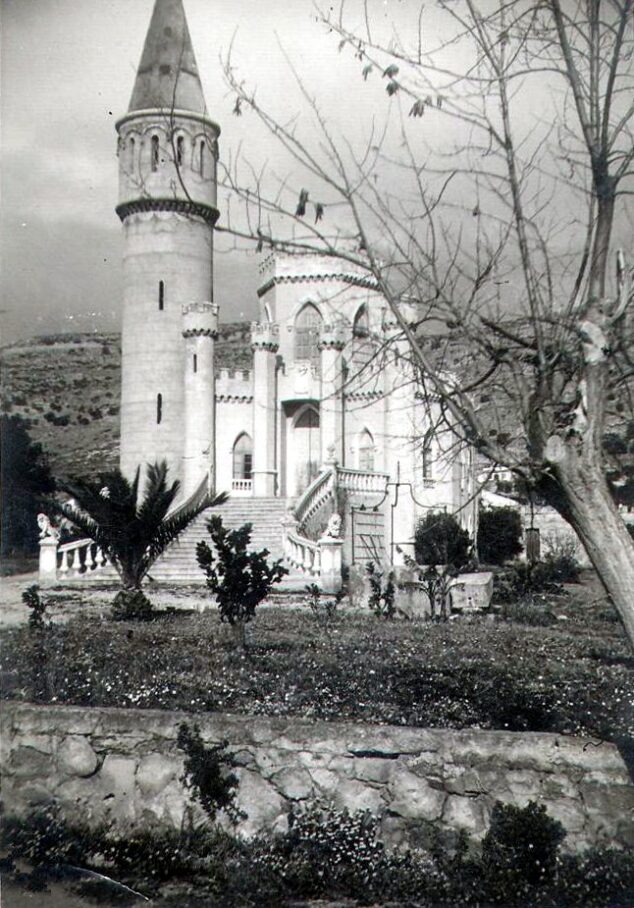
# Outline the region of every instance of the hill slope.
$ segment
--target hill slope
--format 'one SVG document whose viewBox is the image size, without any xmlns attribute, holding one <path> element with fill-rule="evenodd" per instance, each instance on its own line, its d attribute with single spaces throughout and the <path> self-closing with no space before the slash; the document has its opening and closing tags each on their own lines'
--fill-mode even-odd
<svg viewBox="0 0 634 908">
<path fill-rule="evenodd" d="M 16 343 L 0 349 L 1 411 L 21 416 L 28 421 L 32 438 L 43 445 L 56 476 L 91 475 L 118 465 L 119 449 L 119 418 L 121 371 L 121 340 L 119 334 L 64 334 L 34 338 Z M 250 327 L 246 322 L 220 325 L 216 360 L 217 368 L 242 370 L 251 368 Z"/>
</svg>

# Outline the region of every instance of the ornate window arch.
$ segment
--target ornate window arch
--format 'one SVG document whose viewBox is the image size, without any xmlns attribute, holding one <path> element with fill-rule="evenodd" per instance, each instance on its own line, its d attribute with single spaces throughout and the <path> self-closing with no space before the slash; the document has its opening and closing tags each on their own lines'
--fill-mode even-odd
<svg viewBox="0 0 634 908">
<path fill-rule="evenodd" d="M 366 471 L 374 471 L 375 467 L 375 446 L 374 439 L 370 431 L 365 427 L 359 436 L 358 449 L 358 469 Z"/>
<path fill-rule="evenodd" d="M 295 333 L 294 352 L 295 362 L 307 362 L 318 368 L 320 363 L 319 340 L 323 319 L 317 307 L 312 303 L 308 302 L 300 309 L 295 318 L 294 329 Z"/>
<path fill-rule="evenodd" d="M 232 451 L 233 464 L 232 471 L 233 479 L 251 480 L 252 476 L 253 454 L 253 446 L 251 437 L 248 433 L 244 432 L 239 434 L 234 443 Z"/>
<path fill-rule="evenodd" d="M 364 303 L 358 309 L 353 320 L 352 331 L 352 350 L 351 361 L 353 369 L 357 371 L 361 369 L 369 362 L 373 355 L 374 349 L 370 334 L 369 316 L 366 304 Z"/>
</svg>

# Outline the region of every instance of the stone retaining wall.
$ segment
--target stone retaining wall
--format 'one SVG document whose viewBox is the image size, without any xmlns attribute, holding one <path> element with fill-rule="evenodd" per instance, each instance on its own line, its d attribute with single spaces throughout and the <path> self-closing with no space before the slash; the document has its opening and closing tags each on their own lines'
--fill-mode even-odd
<svg viewBox="0 0 634 908">
<path fill-rule="evenodd" d="M 181 782 L 182 756 L 175 743 L 179 723 L 196 721 L 206 742 L 226 741 L 239 762 L 239 806 L 249 815 L 239 829 L 247 837 L 263 830 L 285 830 L 287 813 L 292 804 L 319 797 L 341 808 L 370 810 L 381 818 L 383 838 L 392 845 L 421 842 L 430 823 L 479 836 L 485 831 L 494 800 L 524 805 L 530 800 L 539 800 L 568 830 L 567 846 L 575 849 L 598 843 L 634 844 L 634 788 L 617 747 L 554 734 L 436 730 L 216 714 L 198 715 L 152 710 L 131 710 L 5 703 L 3 708 L 0 764 L 4 777 L 3 801 L 8 812 L 20 812 L 54 798 L 63 806 L 65 814 L 93 822 L 109 816 L 117 823 L 160 823 L 179 826 L 191 801 Z"/>
</svg>

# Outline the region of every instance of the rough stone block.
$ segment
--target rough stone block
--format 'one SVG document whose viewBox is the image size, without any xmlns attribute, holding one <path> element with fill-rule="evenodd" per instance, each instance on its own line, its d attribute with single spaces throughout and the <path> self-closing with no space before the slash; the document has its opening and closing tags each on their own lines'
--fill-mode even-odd
<svg viewBox="0 0 634 908">
<path fill-rule="evenodd" d="M 340 810 L 346 809 L 351 812 L 360 811 L 368 811 L 376 816 L 383 811 L 385 804 L 380 791 L 355 780 L 341 780 L 334 791 L 333 800 L 335 807 Z"/>
<path fill-rule="evenodd" d="M 365 780 L 377 783 L 387 783 L 393 776 L 396 770 L 396 761 L 378 758 L 355 758 L 353 766 L 352 775 L 359 780 Z"/>
<path fill-rule="evenodd" d="M 180 770 L 182 766 L 182 761 L 156 753 L 152 753 L 142 759 L 138 767 L 136 775 L 136 781 L 142 794 L 149 796 L 153 796 L 161 792 Z"/>
<path fill-rule="evenodd" d="M 467 770 L 461 774 L 445 780 L 444 786 L 447 792 L 472 797 L 478 796 L 486 791 L 479 774 L 476 770 Z"/>
<path fill-rule="evenodd" d="M 19 745 L 12 753 L 9 769 L 9 773 L 18 778 L 25 779 L 32 779 L 45 778 L 51 774 L 53 769 L 53 758 L 50 754 L 35 749 L 31 747 Z"/>
<path fill-rule="evenodd" d="M 236 806 L 247 814 L 247 819 L 240 823 L 239 832 L 244 838 L 250 838 L 261 832 L 272 829 L 281 817 L 286 814 L 289 806 L 285 800 L 268 781 L 248 770 L 238 769 L 235 774 L 239 777 L 239 787 L 236 799 Z"/>
<path fill-rule="evenodd" d="M 389 787 L 389 791 L 392 798 L 388 806 L 390 812 L 406 818 L 432 820 L 438 819 L 442 813 L 446 797 L 445 793 L 432 787 L 422 778 L 400 767 L 398 772 L 394 776 Z"/>
<path fill-rule="evenodd" d="M 100 784 L 104 792 L 104 801 L 107 805 L 110 815 L 117 820 L 132 820 L 135 816 L 135 806 L 134 802 L 135 786 L 136 761 L 131 758 L 114 755 L 107 755 L 98 776 Z"/>
<path fill-rule="evenodd" d="M 294 768 L 289 767 L 282 770 L 271 777 L 270 781 L 284 797 L 293 800 L 299 800 L 308 798 L 312 795 L 314 786 L 310 775 L 307 770 L 300 767 Z"/>
<path fill-rule="evenodd" d="M 309 770 L 311 777 L 320 790 L 326 794 L 329 794 L 334 791 L 337 787 L 339 779 L 336 773 L 323 768 L 315 768 Z"/>
<path fill-rule="evenodd" d="M 586 822 L 586 816 L 582 804 L 578 801 L 574 801 L 571 799 L 559 799 L 561 800 L 551 801 L 546 804 L 547 811 L 549 815 L 560 822 L 569 833 L 578 833 L 583 830 Z"/>
<path fill-rule="evenodd" d="M 457 795 L 449 795 L 442 814 L 442 822 L 446 825 L 456 829 L 463 829 L 475 836 L 483 835 L 488 825 L 489 813 L 487 806 L 482 798 L 467 798 Z"/>
<path fill-rule="evenodd" d="M 65 737 L 59 749 L 57 759 L 58 768 L 61 773 L 72 776 L 87 777 L 94 773 L 98 765 L 98 757 L 87 738 L 83 736 L 70 735 Z"/>
</svg>

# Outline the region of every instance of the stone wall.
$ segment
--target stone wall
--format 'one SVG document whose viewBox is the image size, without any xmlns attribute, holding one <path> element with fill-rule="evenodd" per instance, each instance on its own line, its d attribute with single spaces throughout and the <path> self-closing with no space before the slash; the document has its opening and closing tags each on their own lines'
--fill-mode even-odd
<svg viewBox="0 0 634 908">
<path fill-rule="evenodd" d="M 146 710 L 99 709 L 4 703 L 0 763 L 4 778 L 4 803 L 8 812 L 20 812 L 55 797 L 66 813 L 91 822 L 109 816 L 118 823 L 153 823 L 180 825 L 190 801 L 181 781 L 182 755 L 175 744 L 178 725 L 185 720 L 198 723 L 207 742 L 227 741 L 239 763 L 239 806 L 249 815 L 239 829 L 246 837 L 265 830 L 284 830 L 290 805 L 318 797 L 340 808 L 366 809 L 381 817 L 383 839 L 392 844 L 424 842 L 431 822 L 449 831 L 461 828 L 478 837 L 484 832 L 495 799 L 524 806 L 530 799 L 540 801 L 568 830 L 567 845 L 574 849 L 597 843 L 634 844 L 634 788 L 616 746 L 553 734 L 419 729 L 215 714 L 191 716 L 181 713 Z"/>
</svg>

